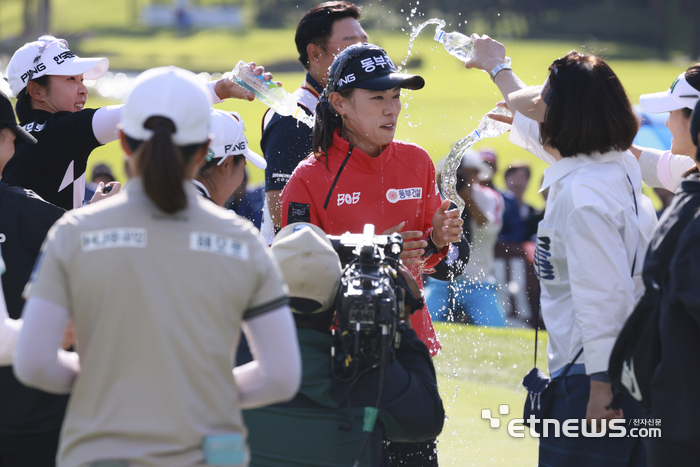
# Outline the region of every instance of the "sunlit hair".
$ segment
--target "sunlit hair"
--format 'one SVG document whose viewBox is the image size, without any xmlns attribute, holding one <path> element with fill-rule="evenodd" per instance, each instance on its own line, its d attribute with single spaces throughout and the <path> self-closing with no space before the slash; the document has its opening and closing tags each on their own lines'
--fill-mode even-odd
<svg viewBox="0 0 700 467">
<path fill-rule="evenodd" d="M 611 68 L 601 58 L 572 51 L 562 58 L 555 61 L 550 68 L 549 80 L 551 84 L 548 106 L 544 121 L 541 125 L 542 143 L 557 149 L 563 157 L 571 157 L 580 154 L 606 153 L 613 150 L 624 151 L 630 147 L 639 128 L 639 124 L 621 82 Z"/>
</svg>

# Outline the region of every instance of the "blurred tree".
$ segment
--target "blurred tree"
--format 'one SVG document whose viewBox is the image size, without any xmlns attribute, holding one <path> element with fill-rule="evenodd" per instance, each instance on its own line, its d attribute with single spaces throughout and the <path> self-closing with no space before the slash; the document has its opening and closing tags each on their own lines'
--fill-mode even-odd
<svg viewBox="0 0 700 467">
<path fill-rule="evenodd" d="M 22 36 L 26 39 L 35 39 L 40 36 L 49 32 L 50 28 L 50 0 L 23 0 L 23 29 Z"/>
</svg>

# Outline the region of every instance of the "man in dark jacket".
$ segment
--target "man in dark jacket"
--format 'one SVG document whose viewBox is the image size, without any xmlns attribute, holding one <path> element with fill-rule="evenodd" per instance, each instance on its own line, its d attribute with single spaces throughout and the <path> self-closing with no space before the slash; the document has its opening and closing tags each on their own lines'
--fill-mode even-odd
<svg viewBox="0 0 700 467">
<path fill-rule="evenodd" d="M 434 439 L 443 428 L 444 410 L 438 391 L 435 371 L 427 347 L 420 341 L 407 319 L 399 326 L 400 346 L 395 352 L 395 359 L 389 366 L 375 424 L 371 421 L 379 390 L 379 372 L 376 368 L 344 379 L 332 375 L 340 373 L 340 365 L 332 366 L 331 348 L 334 344 L 334 338 L 330 331 L 335 309 L 335 297 L 341 277 L 340 261 L 325 234 L 319 228 L 298 222 L 281 229 L 272 246 L 272 252 L 278 261 L 289 290 L 303 362 L 302 384 L 298 394 L 289 402 L 243 412 L 249 435 L 248 442 L 251 449 L 251 467 L 272 466 L 320 466 L 352 465 L 359 456 L 366 436 L 371 432 L 368 449 L 364 451 L 359 465 L 377 467 L 390 465 L 383 438 L 395 443 L 412 443 Z"/>
<path fill-rule="evenodd" d="M 0 467 L 30 466 L 35 467 L 50 467 L 55 465 L 59 434 L 68 401 L 68 396 L 58 396 L 24 386 L 15 378 L 11 366 L 0 367 Z M 10 186 L 0 181 L 0 242 L 6 270 L 1 279 L 10 319 L 20 319 L 24 303 L 22 291 L 30 276 L 46 234 L 55 221 L 63 215 L 64 210 L 45 201 L 32 191 Z M 17 125 L 10 100 L 0 92 L 0 174 L 6 162 L 12 157 L 15 137 L 19 137 L 31 144 L 37 141 Z"/>
</svg>

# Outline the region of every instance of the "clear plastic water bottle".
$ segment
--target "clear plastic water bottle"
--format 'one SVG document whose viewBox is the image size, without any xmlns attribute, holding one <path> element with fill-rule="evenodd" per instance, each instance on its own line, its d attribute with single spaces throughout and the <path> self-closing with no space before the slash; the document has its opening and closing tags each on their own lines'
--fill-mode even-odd
<svg viewBox="0 0 700 467">
<path fill-rule="evenodd" d="M 492 138 L 497 137 L 510 130 L 511 126 L 510 124 L 505 123 L 494 120 L 484 115 L 481 120 L 479 125 L 476 131 L 480 138 Z M 511 112 L 504 108 L 498 107 L 488 112 L 491 114 L 496 114 L 508 116 L 512 116 Z"/>
<path fill-rule="evenodd" d="M 233 69 L 231 79 L 249 91 L 254 93 L 256 98 L 278 114 L 285 116 L 292 116 L 298 120 L 313 128 L 314 124 L 313 118 L 306 114 L 298 105 L 294 96 L 281 87 L 271 81 L 265 81 L 262 75 L 255 75 L 246 62 L 240 61 Z"/>
<path fill-rule="evenodd" d="M 434 40 L 442 44 L 449 53 L 464 62 L 470 59 L 473 55 L 473 43 L 470 37 L 467 36 L 458 32 L 447 33 L 438 27 L 434 36 Z M 509 57 L 505 57 L 505 61 L 508 66 L 510 66 L 513 60 Z"/>
<path fill-rule="evenodd" d="M 451 200 L 462 213 L 465 207 L 465 202 L 458 193 L 456 188 L 457 178 L 456 173 L 461 164 L 465 151 L 472 147 L 474 144 L 484 138 L 489 138 L 496 137 L 510 130 L 511 125 L 491 119 L 486 114 L 481 119 L 478 128 L 465 137 L 460 140 L 453 146 L 444 163 L 441 174 L 442 184 L 442 193 L 446 198 Z M 511 116 L 512 114 L 506 109 L 498 107 L 487 113 L 490 113 Z"/>
</svg>

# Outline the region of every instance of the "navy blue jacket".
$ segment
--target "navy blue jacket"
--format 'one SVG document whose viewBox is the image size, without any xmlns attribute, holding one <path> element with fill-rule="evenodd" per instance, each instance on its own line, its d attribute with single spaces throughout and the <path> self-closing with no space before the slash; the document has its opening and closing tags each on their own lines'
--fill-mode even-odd
<svg viewBox="0 0 700 467">
<path fill-rule="evenodd" d="M 689 209 L 698 212 L 698 198 L 700 194 L 700 176 L 692 175 L 683 181 L 672 203 L 663 214 L 648 251 L 644 269 L 645 283 L 656 274 L 655 264 L 661 255 L 673 255 L 666 279 L 661 285 L 661 304 L 659 325 L 661 348 L 661 360 L 652 378 L 652 418 L 661 421 L 662 438 L 650 438 L 650 452 L 654 466 L 678 466 L 695 465 L 700 457 L 700 398 L 698 392 L 700 388 L 700 305 L 700 213 L 696 213 L 685 226 L 678 221 Z M 663 241 L 669 229 L 684 229 L 676 245 L 665 245 Z"/>
<path fill-rule="evenodd" d="M 32 191 L 17 187 L 12 187 L 0 181 L 0 236 L 3 257 L 7 270 L 1 278 L 9 315 L 13 319 L 20 319 L 24 303 L 22 292 L 29 279 L 42 244 L 50 227 L 64 214 L 64 210 L 45 201 Z M 57 442 L 58 432 L 62 424 L 69 396 L 51 394 L 25 386 L 16 379 L 11 366 L 0 367 L 0 452 L 10 452 L 26 450 Z"/>
</svg>

